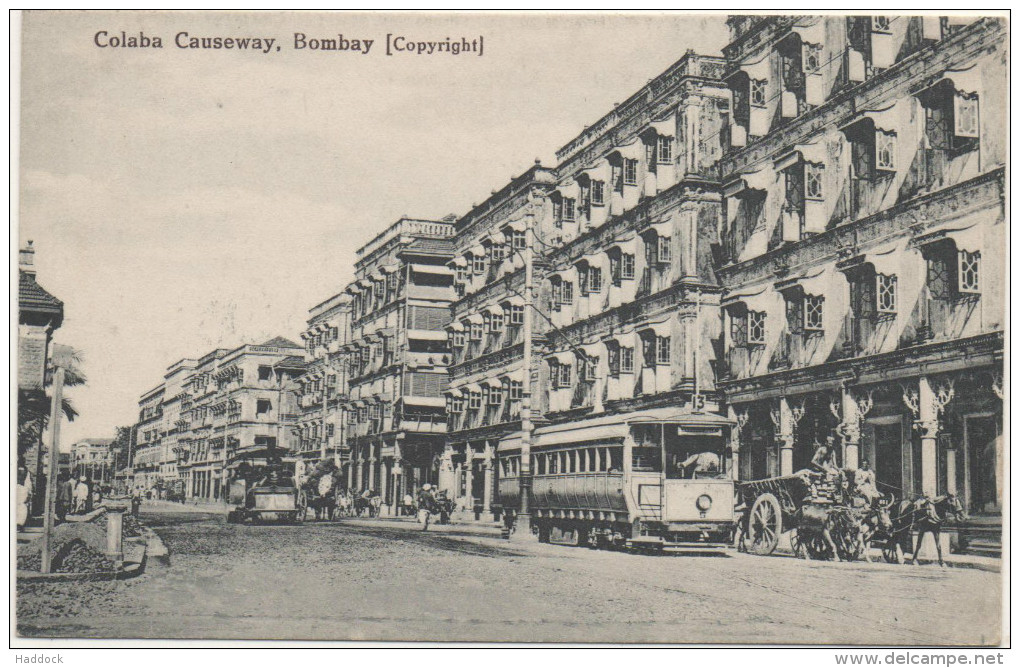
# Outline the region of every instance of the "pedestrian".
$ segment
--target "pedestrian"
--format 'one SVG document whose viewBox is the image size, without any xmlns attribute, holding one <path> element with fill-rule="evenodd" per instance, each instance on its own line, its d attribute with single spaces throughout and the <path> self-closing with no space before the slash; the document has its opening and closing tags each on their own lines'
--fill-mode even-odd
<svg viewBox="0 0 1020 668">
<path fill-rule="evenodd" d="M 16 503 L 16 515 L 17 529 L 20 531 L 26 525 L 29 514 L 29 505 L 31 496 L 29 490 L 30 479 L 26 468 L 22 466 L 18 468 L 17 480 Z"/>
<path fill-rule="evenodd" d="M 63 471 L 58 477 L 58 484 L 56 502 L 56 516 L 59 521 L 64 521 L 68 513 L 72 510 L 74 490 L 74 484 L 70 476 L 69 472 Z"/>
<path fill-rule="evenodd" d="M 411 494 L 408 493 L 403 496 L 403 514 L 407 516 L 414 516 L 414 500 Z"/>
<path fill-rule="evenodd" d="M 74 513 L 79 515 L 87 512 L 87 506 L 89 499 L 89 488 L 86 477 L 83 474 L 78 481 L 74 489 L 73 500 L 74 498 Z"/>
</svg>

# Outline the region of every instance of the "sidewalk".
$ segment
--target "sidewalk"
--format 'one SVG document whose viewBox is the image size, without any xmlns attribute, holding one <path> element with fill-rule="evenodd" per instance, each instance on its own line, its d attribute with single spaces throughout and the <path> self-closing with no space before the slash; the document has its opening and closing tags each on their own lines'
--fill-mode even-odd
<svg viewBox="0 0 1020 668">
<path fill-rule="evenodd" d="M 160 500 L 143 500 L 139 511 L 160 512 L 180 512 L 184 513 L 193 512 L 202 512 L 226 514 L 233 508 L 224 502 L 187 502 L 183 503 Z"/>
</svg>

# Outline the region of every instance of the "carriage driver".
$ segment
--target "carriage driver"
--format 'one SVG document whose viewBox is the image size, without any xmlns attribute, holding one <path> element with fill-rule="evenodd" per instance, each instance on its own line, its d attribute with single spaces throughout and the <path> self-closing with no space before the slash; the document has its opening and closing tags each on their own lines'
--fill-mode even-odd
<svg viewBox="0 0 1020 668">
<path fill-rule="evenodd" d="M 835 462 L 835 438 L 831 435 L 826 438 L 826 443 L 818 445 L 811 460 L 810 465 L 813 470 L 830 475 L 838 473 L 838 469 Z"/>
</svg>

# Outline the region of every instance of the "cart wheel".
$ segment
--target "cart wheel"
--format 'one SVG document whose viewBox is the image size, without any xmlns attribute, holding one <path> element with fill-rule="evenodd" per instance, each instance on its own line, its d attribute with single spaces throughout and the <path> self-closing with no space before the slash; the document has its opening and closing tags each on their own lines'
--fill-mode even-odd
<svg viewBox="0 0 1020 668">
<path fill-rule="evenodd" d="M 751 511 L 748 528 L 748 548 L 752 553 L 760 555 L 771 555 L 778 545 L 779 536 L 782 532 L 782 517 L 779 502 L 773 494 L 767 492 L 756 499 Z"/>
</svg>

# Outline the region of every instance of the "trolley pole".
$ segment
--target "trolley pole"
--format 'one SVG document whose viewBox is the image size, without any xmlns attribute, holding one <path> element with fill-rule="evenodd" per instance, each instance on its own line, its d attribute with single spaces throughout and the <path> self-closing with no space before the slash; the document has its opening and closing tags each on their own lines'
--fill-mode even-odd
<svg viewBox="0 0 1020 668">
<path fill-rule="evenodd" d="M 533 290 L 534 275 L 533 268 L 534 238 L 533 213 L 525 215 L 525 241 L 524 256 L 525 272 L 523 326 L 523 363 L 521 418 L 521 440 L 519 482 L 520 506 L 513 535 L 517 539 L 530 540 L 532 537 L 530 510 L 530 498 L 532 485 L 531 450 L 533 426 L 532 421 L 532 344 L 534 295 Z"/>
</svg>

